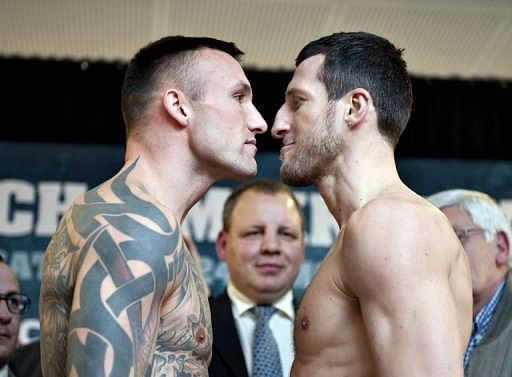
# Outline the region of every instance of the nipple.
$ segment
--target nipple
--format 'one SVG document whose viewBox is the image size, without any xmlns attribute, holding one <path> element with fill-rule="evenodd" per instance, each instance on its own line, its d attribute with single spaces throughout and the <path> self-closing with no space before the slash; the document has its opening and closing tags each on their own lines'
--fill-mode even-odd
<svg viewBox="0 0 512 377">
<path fill-rule="evenodd" d="M 195 334 L 195 339 L 198 343 L 202 343 L 204 342 L 206 337 L 205 330 L 202 328 L 201 328 L 197 330 Z"/>
<path fill-rule="evenodd" d="M 305 316 L 304 315 L 301 319 L 301 325 L 302 329 L 307 330 L 309 328 L 310 324 L 310 323 L 309 319 Z"/>
</svg>

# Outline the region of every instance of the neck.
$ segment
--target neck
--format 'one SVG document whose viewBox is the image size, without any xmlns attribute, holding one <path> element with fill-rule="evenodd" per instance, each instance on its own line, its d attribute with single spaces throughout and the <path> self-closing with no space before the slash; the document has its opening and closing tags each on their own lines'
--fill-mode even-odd
<svg viewBox="0 0 512 377">
<path fill-rule="evenodd" d="M 406 189 L 399 177 L 396 168 L 393 151 L 389 145 L 385 141 L 361 145 L 356 149 L 349 150 L 339 155 L 328 170 L 329 174 L 323 177 L 318 184 L 319 191 L 327 206 L 341 228 L 352 214 L 372 199 L 384 194 Z"/>
<path fill-rule="evenodd" d="M 205 174 L 201 173 L 188 162 L 193 160 L 188 158 L 186 152 L 180 153 L 175 148 L 171 147 L 166 150 L 165 146 L 152 147 L 136 142 L 128 142 L 125 157 L 125 167 L 135 163 L 135 167 L 128 177 L 128 185 L 135 186 L 168 208 L 179 221 L 183 222 L 189 210 L 195 205 L 215 181 Z"/>
<path fill-rule="evenodd" d="M 479 294 L 473 294 L 473 319 L 475 319 L 478 314 L 491 299 L 497 291 L 502 283 L 506 280 L 506 273 L 502 276 L 487 289 L 483 292 Z"/>
</svg>

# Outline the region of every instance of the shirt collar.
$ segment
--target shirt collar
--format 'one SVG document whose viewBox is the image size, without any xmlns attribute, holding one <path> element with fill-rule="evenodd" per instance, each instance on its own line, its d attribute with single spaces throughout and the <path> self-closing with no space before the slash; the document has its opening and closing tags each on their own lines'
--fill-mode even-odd
<svg viewBox="0 0 512 377">
<path fill-rule="evenodd" d="M 487 303 L 480 311 L 474 319 L 475 335 L 485 332 L 496 310 L 498 304 L 503 294 L 505 286 L 506 281 L 503 281 L 492 297 Z"/>
<path fill-rule="evenodd" d="M 227 292 L 228 296 L 232 301 L 239 317 L 245 314 L 253 307 L 258 304 L 249 299 L 248 297 L 241 292 L 229 281 L 227 288 Z M 291 290 L 290 290 L 272 305 L 278 310 L 278 312 L 286 316 L 291 319 L 294 319 L 295 313 L 293 302 L 293 294 Z"/>
</svg>

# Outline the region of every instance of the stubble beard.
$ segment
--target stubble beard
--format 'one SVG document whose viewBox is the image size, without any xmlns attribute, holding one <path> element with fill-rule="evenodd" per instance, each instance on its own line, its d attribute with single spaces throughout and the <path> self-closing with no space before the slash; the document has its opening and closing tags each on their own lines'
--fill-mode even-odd
<svg viewBox="0 0 512 377">
<path fill-rule="evenodd" d="M 330 164 L 338 155 L 341 149 L 342 141 L 341 133 L 336 129 L 335 122 L 335 113 L 334 106 L 329 104 L 323 121 L 314 130 L 309 137 L 303 137 L 300 143 L 296 141 L 293 151 L 294 155 L 290 156 L 290 160 L 282 163 L 280 171 L 281 179 L 284 183 L 294 186 L 303 186 L 317 184 L 321 178 L 327 174 Z"/>
</svg>

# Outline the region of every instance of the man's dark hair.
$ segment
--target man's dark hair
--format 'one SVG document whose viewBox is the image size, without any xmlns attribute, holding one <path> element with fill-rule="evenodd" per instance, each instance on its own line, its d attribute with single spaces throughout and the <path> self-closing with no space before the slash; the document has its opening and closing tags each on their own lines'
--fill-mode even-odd
<svg viewBox="0 0 512 377">
<path fill-rule="evenodd" d="M 302 49 L 296 59 L 297 66 L 306 59 L 312 56 L 321 54 L 326 57 L 320 73 L 320 79 L 324 82 L 330 102 L 338 100 L 350 91 L 356 88 L 363 88 L 369 92 L 376 108 L 379 132 L 395 147 L 408 122 L 412 106 L 412 87 L 406 64 L 402 57 L 403 50 L 397 48 L 386 39 L 376 35 L 363 32 L 339 32 L 311 42 Z"/>
<path fill-rule="evenodd" d="M 128 65 L 126 71 L 122 89 L 122 110 L 128 136 L 133 129 L 135 121 L 146 113 L 155 93 L 163 83 L 171 81 L 193 100 L 199 100 L 202 96 L 202 83 L 203 77 L 198 74 L 194 64 L 198 51 L 208 48 L 222 51 L 239 60 L 243 53 L 233 43 L 206 37 L 167 36 L 147 45 L 137 52 Z"/>
<path fill-rule="evenodd" d="M 298 211 L 301 219 L 301 228 L 304 232 L 305 222 L 305 217 L 301 206 L 297 199 L 291 190 L 290 187 L 278 181 L 271 180 L 271 179 L 262 178 L 260 179 L 256 179 L 240 185 L 235 188 L 225 202 L 222 215 L 223 225 L 223 231 L 229 231 L 231 224 L 231 219 L 233 211 L 241 195 L 246 192 L 251 191 L 273 195 L 280 193 L 284 193 L 289 195 Z"/>
</svg>

